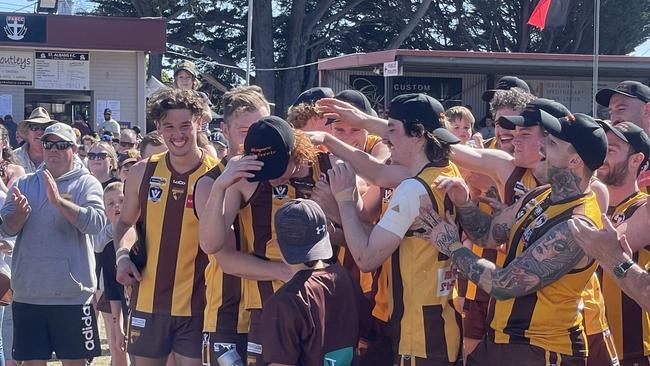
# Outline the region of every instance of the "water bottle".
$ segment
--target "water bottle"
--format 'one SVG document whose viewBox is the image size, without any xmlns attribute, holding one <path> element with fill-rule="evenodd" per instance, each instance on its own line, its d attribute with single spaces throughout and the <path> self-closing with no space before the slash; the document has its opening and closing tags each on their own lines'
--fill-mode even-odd
<svg viewBox="0 0 650 366">
<path fill-rule="evenodd" d="M 216 351 L 217 362 L 219 366 L 245 366 L 239 355 L 234 347 L 222 346 L 218 346 L 218 348 Z"/>
</svg>

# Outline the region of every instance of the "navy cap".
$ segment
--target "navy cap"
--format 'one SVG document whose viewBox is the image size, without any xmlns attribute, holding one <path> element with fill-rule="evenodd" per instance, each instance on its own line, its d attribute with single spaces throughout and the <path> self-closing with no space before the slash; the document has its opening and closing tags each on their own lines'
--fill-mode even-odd
<svg viewBox="0 0 650 366">
<path fill-rule="evenodd" d="M 264 162 L 264 165 L 260 171 L 255 172 L 255 176 L 247 180 L 252 182 L 272 180 L 280 177 L 285 173 L 290 159 L 290 155 L 295 143 L 295 137 L 293 129 L 286 121 L 279 117 L 273 116 L 269 116 L 261 119 L 251 125 L 245 138 L 244 145 L 245 155 L 257 155 L 257 159 Z"/>
<path fill-rule="evenodd" d="M 546 115 L 547 114 L 557 119 L 560 118 L 565 117 L 571 114 L 567 107 L 556 101 L 544 98 L 536 98 L 528 104 L 519 116 L 502 116 L 498 121 L 499 125 L 503 128 L 510 130 L 514 130 L 516 126 L 525 127 L 538 126 L 539 118 L 547 118 Z M 537 111 L 544 111 L 546 114 L 541 114 Z"/>
<path fill-rule="evenodd" d="M 543 126 L 550 134 L 572 145 L 587 167 L 594 171 L 598 169 L 603 163 L 606 157 L 607 151 L 607 139 L 605 130 L 590 116 L 581 113 L 577 113 L 558 120 L 558 125 Z"/>
<path fill-rule="evenodd" d="M 425 130 L 432 133 L 435 137 L 444 142 L 451 144 L 458 143 L 460 140 L 445 128 L 444 124 L 445 114 L 445 110 L 439 101 L 425 94 L 403 94 L 394 98 L 391 102 L 388 117 L 394 119 L 401 121 L 407 130 L 412 124 L 422 124 Z"/>
<path fill-rule="evenodd" d="M 497 90 L 509 90 L 512 88 L 516 87 L 521 89 L 530 94 L 530 89 L 527 83 L 521 79 L 514 76 L 504 76 L 499 79 L 495 87 L 495 89 L 491 89 L 484 92 L 482 96 L 482 100 L 489 103 L 494 96 Z"/>
<path fill-rule="evenodd" d="M 353 89 L 347 89 L 349 90 L 344 90 L 336 94 L 335 98 L 349 103 L 354 106 L 358 109 L 367 114 L 372 115 L 377 113 L 373 109 L 371 104 L 367 97 L 361 92 Z"/>
<path fill-rule="evenodd" d="M 291 106 L 296 106 L 300 104 L 313 104 L 317 101 L 324 98 L 333 98 L 335 95 L 331 88 L 327 87 L 313 87 L 301 93 Z"/>
<path fill-rule="evenodd" d="M 298 264 L 318 260 L 325 260 L 334 256 L 327 229 L 327 222 L 325 214 L 318 204 L 312 200 L 302 199 L 293 199 L 282 206 L 275 212 L 274 221 L 277 240 L 284 259 L 288 264 Z"/>
<path fill-rule="evenodd" d="M 594 96 L 598 104 L 608 107 L 610 102 L 611 97 L 615 94 L 619 94 L 627 97 L 639 99 L 645 103 L 650 102 L 650 87 L 637 81 L 623 81 L 617 85 L 614 89 L 605 89 L 601 90 Z"/>
</svg>

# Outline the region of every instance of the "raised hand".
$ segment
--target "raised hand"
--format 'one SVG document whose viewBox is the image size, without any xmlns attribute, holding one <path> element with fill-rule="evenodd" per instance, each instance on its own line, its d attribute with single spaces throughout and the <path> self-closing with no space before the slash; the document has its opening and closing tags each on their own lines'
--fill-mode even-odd
<svg viewBox="0 0 650 366">
<path fill-rule="evenodd" d="M 420 213 L 416 220 L 415 225 L 419 230 L 415 230 L 415 235 L 429 241 L 438 248 L 439 251 L 446 255 L 451 255 L 451 245 L 455 243 L 460 243 L 460 237 L 458 228 L 454 222 L 450 219 L 450 215 L 447 213 L 445 220 L 441 218 L 432 206 L 420 207 Z"/>
<path fill-rule="evenodd" d="M 22 219 L 21 221 L 24 222 L 28 216 L 31 211 L 31 207 L 26 197 L 22 194 L 17 186 L 13 186 L 11 193 L 11 200 L 13 204 L 14 208 L 13 214 Z"/>
<path fill-rule="evenodd" d="M 469 189 L 466 183 L 462 178 L 452 177 L 439 177 L 434 181 L 434 185 L 439 189 L 445 192 L 456 206 L 466 205 L 469 200 Z"/>
<path fill-rule="evenodd" d="M 344 122 L 354 127 L 358 127 L 363 128 L 362 123 L 368 116 L 357 108 L 346 102 L 332 98 L 324 98 L 317 101 L 316 105 L 317 105 L 319 112 L 323 113 L 323 117 L 336 119 Z"/>
<path fill-rule="evenodd" d="M 253 155 L 248 155 L 246 156 L 240 156 L 234 157 L 228 161 L 225 169 L 217 179 L 215 180 L 214 185 L 224 190 L 231 186 L 243 178 L 253 178 L 256 172 L 261 170 L 264 164 L 262 161 L 257 160 L 257 156 Z"/>
<path fill-rule="evenodd" d="M 356 186 L 356 175 L 351 165 L 345 162 L 341 162 L 334 165 L 327 173 L 329 177 L 330 187 L 332 193 L 336 198 L 339 193 L 348 191 L 352 192 Z"/>
<path fill-rule="evenodd" d="M 52 205 L 57 206 L 60 204 L 61 197 L 55 180 L 49 171 L 46 168 L 44 171 L 44 187 L 46 191 L 48 200 Z"/>
</svg>

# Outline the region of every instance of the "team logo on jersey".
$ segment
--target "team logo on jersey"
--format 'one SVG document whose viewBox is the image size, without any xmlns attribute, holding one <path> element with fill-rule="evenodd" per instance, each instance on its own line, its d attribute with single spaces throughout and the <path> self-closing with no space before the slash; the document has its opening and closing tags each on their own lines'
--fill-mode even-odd
<svg viewBox="0 0 650 366">
<path fill-rule="evenodd" d="M 171 181 L 173 182 L 172 183 L 176 185 L 185 186 L 186 184 L 186 182 L 181 180 L 177 180 L 175 179 Z"/>
<path fill-rule="evenodd" d="M 515 201 L 522 197 L 526 194 L 528 190 L 521 181 L 517 181 L 515 184 L 514 189 L 514 194 L 513 196 Z"/>
<path fill-rule="evenodd" d="M 393 189 L 389 188 L 383 190 L 382 202 L 384 203 L 388 203 L 393 193 Z"/>
<path fill-rule="evenodd" d="M 185 190 L 180 188 L 171 188 L 172 196 L 175 199 L 173 200 L 177 200 L 182 197 L 185 192 Z"/>
<path fill-rule="evenodd" d="M 525 243 L 529 241 L 531 236 L 533 232 L 533 227 L 528 227 L 525 231 L 523 235 Z"/>
<path fill-rule="evenodd" d="M 548 218 L 546 214 L 542 214 L 544 215 L 538 216 L 535 220 L 534 228 L 538 228 L 544 225 L 548 220 Z"/>
<path fill-rule="evenodd" d="M 150 186 L 148 194 L 148 197 L 149 201 L 156 202 L 160 201 L 161 197 L 162 197 L 163 191 L 159 186 Z"/>
<path fill-rule="evenodd" d="M 536 206 L 533 211 L 533 214 L 536 216 L 538 216 L 542 214 L 543 210 L 544 209 L 540 206 Z"/>
<path fill-rule="evenodd" d="M 273 187 L 273 199 L 277 199 L 281 200 L 286 198 L 288 194 L 288 186 L 286 185 L 281 185 L 279 186 Z"/>
<path fill-rule="evenodd" d="M 520 220 L 525 214 L 526 212 L 527 211 L 523 208 L 519 210 L 516 215 L 516 219 L 517 221 Z"/>
<path fill-rule="evenodd" d="M 194 208 L 193 200 L 193 196 L 192 194 L 188 194 L 187 196 L 186 203 L 186 208 L 192 209 L 193 208 Z"/>
<path fill-rule="evenodd" d="M 621 224 L 625 221 L 626 217 L 625 218 L 625 213 L 621 213 L 614 215 L 612 218 L 612 222 L 617 226 Z"/>
<path fill-rule="evenodd" d="M 150 186 L 156 185 L 158 186 L 162 186 L 166 185 L 167 181 L 167 179 L 163 177 L 152 176 L 150 179 Z"/>
</svg>

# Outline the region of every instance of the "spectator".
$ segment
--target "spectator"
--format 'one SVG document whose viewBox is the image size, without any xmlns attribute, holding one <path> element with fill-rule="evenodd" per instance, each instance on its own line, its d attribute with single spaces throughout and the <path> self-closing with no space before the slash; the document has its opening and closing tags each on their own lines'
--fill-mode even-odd
<svg viewBox="0 0 650 366">
<path fill-rule="evenodd" d="M 18 143 L 16 137 L 17 128 L 17 124 L 14 121 L 12 116 L 10 115 L 5 115 L 4 117 L 4 121 L 3 126 L 7 129 L 9 138 L 10 146 L 8 147 L 14 148 L 18 146 Z"/>
<path fill-rule="evenodd" d="M 218 128 L 213 130 L 213 131 L 209 136 L 209 140 L 212 144 L 216 151 L 218 159 L 221 159 L 228 154 L 228 142 L 223 133 L 221 129 Z"/>
<path fill-rule="evenodd" d="M 338 366 L 352 366 L 359 333 L 359 320 L 357 304 L 350 300 L 356 297 L 356 290 L 351 279 L 345 269 L 338 263 L 328 264 L 327 260 L 334 255 L 327 230 L 327 221 L 324 211 L 312 200 L 296 199 L 286 203 L 275 213 L 275 230 L 279 247 L 285 262 L 290 265 L 294 273 L 292 278 L 268 299 L 262 314 L 261 336 L 264 353 L 264 361 L 276 364 L 312 366 L 334 364 Z"/>
<path fill-rule="evenodd" d="M 77 148 L 75 135 L 71 127 L 60 122 L 48 127 L 42 135 L 43 154 L 47 167 L 19 179 L 11 191 L 10 197 L 0 211 L 3 221 L 0 228 L 5 235 L 18 235 L 13 256 L 12 269 L 14 331 L 13 355 L 17 361 L 50 360 L 53 350 L 57 357 L 72 365 L 83 365 L 86 359 L 97 356 L 101 353 L 96 321 L 91 302 L 97 283 L 93 270 L 93 249 L 91 236 L 99 233 L 106 223 L 100 183 L 74 157 Z M 38 208 L 32 212 L 31 207 Z"/>
<path fill-rule="evenodd" d="M 141 157 L 143 159 L 147 159 L 153 155 L 165 152 L 167 149 L 166 145 L 162 137 L 157 131 L 153 131 L 144 136 L 139 148 Z"/>
<path fill-rule="evenodd" d="M 82 115 L 78 114 L 77 114 L 74 122 L 73 127 L 79 130 L 81 134 L 82 137 L 92 134 L 92 130 L 91 129 L 88 125 L 86 120 L 84 119 Z"/>
<path fill-rule="evenodd" d="M 119 154 L 127 150 L 137 148 L 138 141 L 137 140 L 137 135 L 133 129 L 125 128 L 120 131 L 119 139 L 118 144 L 115 151 Z"/>
<path fill-rule="evenodd" d="M 457 106 L 448 109 L 445 113 L 448 123 L 447 129 L 455 136 L 459 139 L 461 144 L 465 145 L 476 146 L 476 143 L 472 144 L 470 141 L 472 137 L 474 127 L 475 119 L 470 110 L 465 107 Z"/>
<path fill-rule="evenodd" d="M 0 124 L 0 191 L 6 194 L 10 186 L 14 183 L 16 179 L 25 174 L 25 170 L 16 162 L 13 152 L 9 144 L 9 139 L 6 128 Z"/>
<path fill-rule="evenodd" d="M 34 109 L 28 119 L 22 121 L 18 126 L 18 134 L 25 140 L 25 144 L 14 151 L 18 163 L 24 168 L 27 173 L 34 173 L 43 161 L 43 146 L 41 140 L 44 130 L 57 121 L 51 119 L 47 111 L 41 107 Z"/>
<path fill-rule="evenodd" d="M 140 154 L 138 150 L 134 149 L 130 149 L 118 155 L 117 170 L 117 176 L 121 182 L 125 182 L 130 170 L 130 167 L 135 163 L 140 160 Z"/>
<path fill-rule="evenodd" d="M 103 133 L 110 132 L 114 137 L 119 136 L 120 132 L 120 127 L 119 123 L 112 118 L 112 111 L 109 107 L 104 110 L 104 120 L 100 128 Z"/>
</svg>

